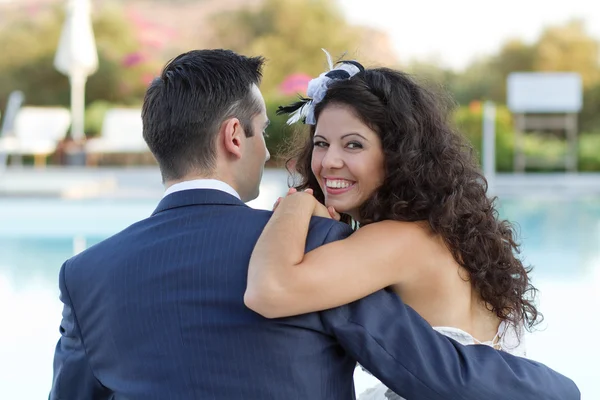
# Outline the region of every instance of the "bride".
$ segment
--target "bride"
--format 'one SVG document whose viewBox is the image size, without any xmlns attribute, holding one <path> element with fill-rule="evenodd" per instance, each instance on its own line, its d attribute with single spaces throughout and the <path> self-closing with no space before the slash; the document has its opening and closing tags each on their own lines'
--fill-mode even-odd
<svg viewBox="0 0 600 400">
<path fill-rule="evenodd" d="M 302 120 L 310 127 L 310 136 L 295 158 L 295 170 L 302 180 L 285 198 L 278 200 L 274 213 L 256 245 L 250 262 L 245 300 L 248 307 L 271 319 L 327 309 L 349 303 L 384 288 L 394 291 L 439 332 L 465 345 L 483 344 L 521 356 L 525 355 L 522 335 L 525 328 L 531 328 L 538 321 L 538 313 L 530 297 L 536 292 L 530 282 L 527 269 L 515 255 L 518 251 L 511 224 L 499 219 L 493 201 L 486 196 L 487 183 L 479 171 L 463 138 L 450 127 L 443 108 L 438 105 L 435 95 L 417 84 L 406 74 L 386 68 L 365 69 L 356 61 L 344 61 L 310 82 L 307 99 L 279 110 L 291 114 L 290 123 Z M 304 254 L 305 243 L 311 216 L 335 218 L 359 228 L 349 238 L 328 244 Z M 360 400 L 401 399 L 382 384 L 361 394 Z"/>
</svg>

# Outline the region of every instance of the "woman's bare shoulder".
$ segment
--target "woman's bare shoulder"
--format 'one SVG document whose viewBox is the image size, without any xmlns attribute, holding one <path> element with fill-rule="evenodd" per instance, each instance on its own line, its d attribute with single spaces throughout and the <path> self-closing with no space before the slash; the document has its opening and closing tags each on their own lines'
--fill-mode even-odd
<svg viewBox="0 0 600 400">
<path fill-rule="evenodd" d="M 413 222 L 386 220 L 366 225 L 360 228 L 351 236 L 352 240 L 351 245 L 362 247 L 367 246 L 374 252 L 379 252 L 395 259 L 399 257 L 408 261 L 407 265 L 421 266 L 424 264 L 439 263 L 441 259 L 449 258 L 449 252 L 441 237 L 433 233 L 427 222 Z"/>
<path fill-rule="evenodd" d="M 426 222 L 413 222 L 389 220 L 385 220 L 366 225 L 361 227 L 356 231 L 355 235 L 359 234 L 362 236 L 375 236 L 386 241 L 397 241 L 399 237 L 432 237 L 434 236 Z"/>
</svg>

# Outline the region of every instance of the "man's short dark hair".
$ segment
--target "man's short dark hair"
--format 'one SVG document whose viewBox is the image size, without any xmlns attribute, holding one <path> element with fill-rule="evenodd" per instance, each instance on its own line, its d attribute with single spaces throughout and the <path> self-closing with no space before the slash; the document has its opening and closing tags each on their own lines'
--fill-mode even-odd
<svg viewBox="0 0 600 400">
<path fill-rule="evenodd" d="M 228 118 L 238 118 L 247 136 L 254 136 L 251 122 L 253 117 L 261 111 L 261 106 L 252 91 L 252 84 L 260 85 L 264 57 L 247 57 L 228 50 L 217 50 L 195 50 L 180 55 L 169 62 L 164 68 L 160 77 L 152 82 L 146 93 L 142 110 L 143 136 L 151 151 L 160 165 L 163 181 L 180 179 L 191 171 L 209 172 L 214 168 L 216 159 L 216 138 L 219 127 Z"/>
</svg>

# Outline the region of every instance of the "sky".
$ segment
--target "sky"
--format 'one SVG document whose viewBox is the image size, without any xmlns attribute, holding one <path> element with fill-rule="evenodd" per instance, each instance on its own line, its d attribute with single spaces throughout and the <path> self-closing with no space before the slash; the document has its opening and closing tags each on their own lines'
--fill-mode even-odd
<svg viewBox="0 0 600 400">
<path fill-rule="evenodd" d="M 418 59 L 438 61 L 444 66 L 460 70 L 466 66 L 475 58 L 496 52 L 507 39 L 520 38 L 527 42 L 534 42 L 547 25 L 562 24 L 573 18 L 580 18 L 585 21 L 589 33 L 600 40 L 600 4 L 595 0 L 505 0 L 501 1 L 469 0 L 338 0 L 349 21 L 358 24 L 376 27 L 388 33 L 400 62 Z"/>
</svg>

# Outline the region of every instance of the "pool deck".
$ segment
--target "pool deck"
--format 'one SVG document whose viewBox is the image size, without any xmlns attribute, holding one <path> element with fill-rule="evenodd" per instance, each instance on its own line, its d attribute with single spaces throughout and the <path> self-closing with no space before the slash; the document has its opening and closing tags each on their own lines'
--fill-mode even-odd
<svg viewBox="0 0 600 400">
<path fill-rule="evenodd" d="M 30 167 L 12 167 L 0 172 L 0 197 L 52 197 L 78 199 L 87 198 L 123 198 L 132 199 L 157 198 L 161 196 L 163 191 L 158 167 L 125 167 L 121 168 L 103 167 L 94 168 L 86 167 L 56 167 L 50 166 L 42 169 Z M 568 198 L 586 196 L 600 197 L 600 173 L 553 173 L 549 174 L 498 174 L 490 180 L 491 193 L 500 197 L 563 197 Z M 279 182 L 285 189 L 287 180 L 287 171 L 278 169 L 265 169 L 264 181 Z"/>
</svg>

